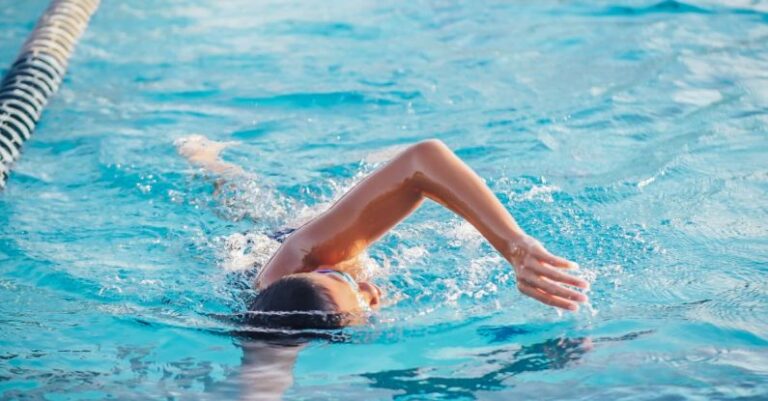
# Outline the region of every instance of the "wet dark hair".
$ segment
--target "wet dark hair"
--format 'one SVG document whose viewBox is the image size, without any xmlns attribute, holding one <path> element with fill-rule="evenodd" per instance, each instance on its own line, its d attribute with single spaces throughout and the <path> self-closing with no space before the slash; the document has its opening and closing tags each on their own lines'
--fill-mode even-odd
<svg viewBox="0 0 768 401">
<path fill-rule="evenodd" d="M 300 330 L 307 329 L 337 329 L 342 328 L 347 320 L 345 314 L 336 312 L 337 307 L 326 291 L 324 287 L 318 285 L 308 277 L 299 275 L 293 275 L 281 278 L 258 293 L 249 306 L 246 321 L 249 325 L 274 329 Z"/>
</svg>

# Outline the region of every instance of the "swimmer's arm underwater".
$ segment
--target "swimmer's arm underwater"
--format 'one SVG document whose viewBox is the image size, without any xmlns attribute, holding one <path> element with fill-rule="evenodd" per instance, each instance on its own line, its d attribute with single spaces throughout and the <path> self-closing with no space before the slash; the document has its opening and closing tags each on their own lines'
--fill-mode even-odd
<svg viewBox="0 0 768 401">
<path fill-rule="evenodd" d="M 588 289 L 589 283 L 562 271 L 578 265 L 550 253 L 536 240 L 525 234 L 480 177 L 439 140 L 429 140 L 411 146 L 355 186 L 328 210 L 302 227 L 289 237 L 263 270 L 258 285 L 263 288 L 286 275 L 335 265 L 354 258 L 399 222 L 409 216 L 427 197 L 450 209 L 471 223 L 515 268 L 519 291 L 546 304 L 569 310 L 578 310 L 578 303 L 588 300 L 585 295 L 562 284 Z"/>
</svg>

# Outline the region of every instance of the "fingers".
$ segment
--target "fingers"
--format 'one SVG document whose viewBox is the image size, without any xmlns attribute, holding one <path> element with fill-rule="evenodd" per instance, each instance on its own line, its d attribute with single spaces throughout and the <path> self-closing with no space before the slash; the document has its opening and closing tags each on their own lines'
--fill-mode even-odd
<svg viewBox="0 0 768 401">
<path fill-rule="evenodd" d="M 556 282 L 565 284 L 584 289 L 588 289 L 590 286 L 586 280 L 568 274 L 559 269 L 547 265 L 534 260 L 528 259 L 525 264 L 525 268 L 537 274 L 538 275 L 546 277 Z"/>
<path fill-rule="evenodd" d="M 522 293 L 543 303 L 552 306 L 572 311 L 576 311 L 580 308 L 577 303 L 545 293 L 519 280 L 518 284 L 518 288 Z"/>
<path fill-rule="evenodd" d="M 528 275 L 519 278 L 527 284 L 544 292 L 558 297 L 579 302 L 586 302 L 589 298 L 585 295 L 572 289 L 564 287 L 545 278 L 534 275 Z"/>
<path fill-rule="evenodd" d="M 586 289 L 590 287 L 587 281 L 564 272 L 563 269 L 578 268 L 576 263 L 550 253 L 543 245 L 531 237 L 526 237 L 517 245 L 523 247 L 514 249 L 522 249 L 522 254 L 510 258 L 518 274 L 518 288 L 525 294 L 545 304 L 568 310 L 575 311 L 579 308 L 578 303 L 589 301 L 587 296 L 565 285 Z"/>
<path fill-rule="evenodd" d="M 584 280 L 565 273 L 561 270 L 540 262 L 532 258 L 528 258 L 518 272 L 518 287 L 523 293 L 548 305 L 574 311 L 578 309 L 578 303 L 587 302 L 589 297 L 573 289 L 562 286 L 565 284 L 582 288 L 589 288 L 589 283 Z"/>
<path fill-rule="evenodd" d="M 548 264 L 556 267 L 567 268 L 578 268 L 578 264 L 561 257 L 554 255 L 547 250 L 543 246 L 539 245 L 533 249 L 532 255 L 541 261 Z"/>
</svg>

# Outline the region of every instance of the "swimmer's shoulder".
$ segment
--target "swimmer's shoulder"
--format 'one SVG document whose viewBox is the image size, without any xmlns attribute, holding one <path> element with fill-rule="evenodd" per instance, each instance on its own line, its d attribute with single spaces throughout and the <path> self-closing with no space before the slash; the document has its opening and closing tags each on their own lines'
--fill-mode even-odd
<svg viewBox="0 0 768 401">
<path fill-rule="evenodd" d="M 273 256 L 270 258 L 256 278 L 254 284 L 256 288 L 262 289 L 267 287 L 284 276 L 297 273 L 310 271 L 314 269 L 307 267 L 305 261 L 306 252 L 301 245 L 300 234 L 293 229 L 291 233 L 284 235 L 282 239 L 273 238 L 282 243 Z"/>
</svg>

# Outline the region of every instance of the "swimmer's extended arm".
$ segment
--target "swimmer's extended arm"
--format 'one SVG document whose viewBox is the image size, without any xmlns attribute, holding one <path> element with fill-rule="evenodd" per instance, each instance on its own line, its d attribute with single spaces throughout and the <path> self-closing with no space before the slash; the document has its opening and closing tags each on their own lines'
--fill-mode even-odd
<svg viewBox="0 0 768 401">
<path fill-rule="evenodd" d="M 536 240 L 525 234 L 479 176 L 440 141 L 429 140 L 410 147 L 355 186 L 328 210 L 304 226 L 291 236 L 266 266 L 259 283 L 263 288 L 286 274 L 311 271 L 322 266 L 332 266 L 353 258 L 417 208 L 425 198 L 429 198 L 452 210 L 470 223 L 515 267 L 520 291 L 546 304 L 576 311 L 578 302 L 586 301 L 586 296 L 561 284 L 566 284 L 582 288 L 588 288 L 588 282 L 563 272 L 563 268 L 576 267 L 575 263 L 551 254 Z"/>
</svg>

